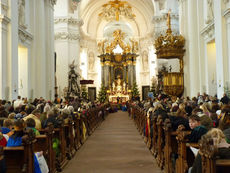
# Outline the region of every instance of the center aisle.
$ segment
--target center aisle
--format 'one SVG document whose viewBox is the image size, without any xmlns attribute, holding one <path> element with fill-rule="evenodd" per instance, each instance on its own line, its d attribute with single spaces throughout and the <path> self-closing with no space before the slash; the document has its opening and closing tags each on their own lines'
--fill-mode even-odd
<svg viewBox="0 0 230 173">
<path fill-rule="evenodd" d="M 159 173 L 161 172 L 156 163 L 154 158 L 151 154 L 144 142 L 141 136 L 135 126 L 134 122 L 129 117 L 127 112 L 120 112 L 109 114 L 105 121 L 98 127 L 76 154 L 74 158 L 67 164 L 63 171 L 65 173 Z"/>
</svg>

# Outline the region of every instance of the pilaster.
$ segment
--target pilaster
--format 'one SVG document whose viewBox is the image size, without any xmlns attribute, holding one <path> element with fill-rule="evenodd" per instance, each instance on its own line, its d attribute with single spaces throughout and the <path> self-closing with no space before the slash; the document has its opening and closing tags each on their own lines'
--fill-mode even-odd
<svg viewBox="0 0 230 173">
<path fill-rule="evenodd" d="M 229 73 L 230 74 L 230 68 L 229 69 L 230 65 L 230 7 L 228 8 L 224 11 L 223 16 L 224 16 L 226 20 L 226 24 L 227 38 L 226 36 L 227 40 L 227 52 L 228 68 L 228 75 Z M 227 81 L 229 81 L 226 83 L 230 84 L 230 76 L 229 75 Z"/>
<path fill-rule="evenodd" d="M 12 100 L 17 98 L 18 94 L 18 1 L 13 0 L 9 0 L 8 2 L 9 6 L 9 10 L 8 12 L 10 20 L 10 22 L 8 25 L 8 30 L 7 35 L 8 39 L 7 44 L 7 69 L 7 91 L 7 99 Z"/>
<path fill-rule="evenodd" d="M 225 54 L 226 46 L 225 41 L 226 35 L 226 31 L 224 25 L 225 21 L 222 19 L 224 19 L 222 15 L 222 1 L 216 0 L 214 0 L 214 14 L 215 30 L 215 34 L 216 52 L 216 63 L 217 87 L 217 92 L 218 98 L 221 98 L 222 97 L 224 92 L 225 82 L 227 79 L 227 59 Z"/>
<path fill-rule="evenodd" d="M 187 36 L 188 36 L 186 40 L 186 52 L 188 52 L 189 53 L 185 55 L 185 63 L 187 63 L 189 67 L 188 72 L 188 74 L 185 73 L 187 78 L 186 80 L 190 80 L 190 90 L 190 96 L 196 96 L 198 91 L 199 93 L 200 91 L 200 67 L 199 56 L 198 49 L 199 51 L 198 42 L 198 33 L 199 35 L 197 24 L 198 26 L 197 13 L 197 1 L 191 0 L 187 0 L 187 3 L 185 0 L 184 3 L 186 3 L 186 4 L 188 12 L 187 20 L 185 21 L 189 21 L 185 27 L 187 27 Z"/>
<path fill-rule="evenodd" d="M 8 97 L 9 93 L 7 85 L 7 48 L 7 41 L 8 43 L 7 37 L 8 25 L 10 21 L 10 19 L 6 16 L 8 8 L 7 1 L 1 1 L 2 5 L 1 3 L 0 19 L 0 56 L 0 99 L 9 99 Z"/>
</svg>

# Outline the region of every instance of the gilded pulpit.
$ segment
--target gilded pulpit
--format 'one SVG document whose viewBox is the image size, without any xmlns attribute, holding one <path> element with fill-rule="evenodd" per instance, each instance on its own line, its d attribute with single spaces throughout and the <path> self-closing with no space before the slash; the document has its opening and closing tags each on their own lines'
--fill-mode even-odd
<svg viewBox="0 0 230 173">
<path fill-rule="evenodd" d="M 185 43 L 185 40 L 183 36 L 179 35 L 174 35 L 172 34 L 170 12 L 168 14 L 168 28 L 166 32 L 166 35 L 162 35 L 155 40 L 155 45 L 157 58 L 160 59 L 179 59 L 180 72 L 171 72 L 170 68 L 169 71 L 163 70 L 162 71 L 158 76 L 158 79 L 161 79 L 161 81 L 158 81 L 158 84 L 162 82 L 163 86 L 160 86 L 166 94 L 173 96 L 180 96 L 183 94 L 184 88 L 184 77 L 183 66 L 184 66 L 183 62 L 183 58 L 185 51 L 184 47 Z"/>
</svg>

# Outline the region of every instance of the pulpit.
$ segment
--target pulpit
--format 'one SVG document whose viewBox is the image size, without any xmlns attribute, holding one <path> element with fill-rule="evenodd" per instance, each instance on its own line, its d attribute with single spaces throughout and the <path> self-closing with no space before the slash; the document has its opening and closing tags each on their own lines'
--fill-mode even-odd
<svg viewBox="0 0 230 173">
<path fill-rule="evenodd" d="M 158 82 L 159 80 L 159 75 L 161 79 L 161 81 L 157 83 L 159 84 L 160 83 L 164 85 L 159 87 L 167 94 L 172 96 L 176 96 L 180 97 L 183 93 L 184 89 L 184 77 L 183 66 L 184 66 L 183 62 L 183 58 L 185 51 L 185 49 L 183 48 L 185 44 L 185 40 L 183 36 L 179 35 L 174 35 L 172 34 L 171 25 L 170 13 L 168 13 L 168 28 L 166 32 L 166 35 L 162 35 L 155 40 L 155 45 L 157 58 L 160 59 L 179 59 L 179 61 L 180 71 L 178 72 L 168 72 L 164 70 L 163 69 L 162 74 L 158 74 Z"/>
</svg>

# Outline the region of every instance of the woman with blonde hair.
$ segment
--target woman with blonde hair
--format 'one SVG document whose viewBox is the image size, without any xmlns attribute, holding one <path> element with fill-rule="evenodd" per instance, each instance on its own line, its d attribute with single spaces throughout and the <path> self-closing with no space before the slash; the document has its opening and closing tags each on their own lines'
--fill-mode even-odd
<svg viewBox="0 0 230 173">
<path fill-rule="evenodd" d="M 230 144 L 227 143 L 223 131 L 217 128 L 213 128 L 204 135 L 202 137 L 200 141 L 199 140 L 200 149 L 201 149 L 197 155 L 194 161 L 193 166 L 189 169 L 188 173 L 202 173 L 202 160 L 201 156 L 202 150 L 211 148 L 210 147 L 210 144 L 214 145 L 212 146 L 218 149 L 216 154 L 219 158 L 224 159 L 230 159 Z"/>
</svg>

